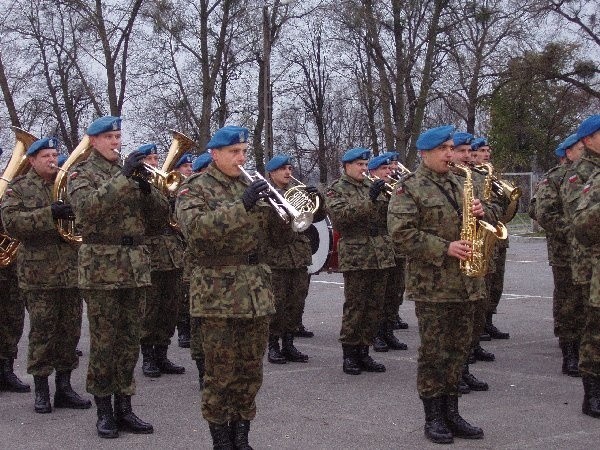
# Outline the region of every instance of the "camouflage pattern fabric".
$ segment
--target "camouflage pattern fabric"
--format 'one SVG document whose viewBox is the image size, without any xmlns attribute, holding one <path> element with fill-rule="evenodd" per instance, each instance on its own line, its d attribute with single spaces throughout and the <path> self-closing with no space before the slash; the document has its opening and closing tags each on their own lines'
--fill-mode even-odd
<svg viewBox="0 0 600 450">
<path fill-rule="evenodd" d="M 486 295 L 483 296 L 478 300 L 474 302 L 473 324 L 472 329 L 473 329 L 472 338 L 472 344 L 475 345 L 479 343 L 481 334 L 484 332 L 487 314 L 490 309 L 489 306 L 489 301 L 490 297 L 488 288 L 487 277 L 491 274 L 487 274 L 485 279 Z"/>
<path fill-rule="evenodd" d="M 107 396 L 115 393 L 129 395 L 135 394 L 136 386 L 134 376 L 134 369 L 137 363 L 139 355 L 140 325 L 140 318 L 142 314 L 142 306 L 145 299 L 145 288 L 132 288 L 131 289 L 99 290 L 90 289 L 85 291 L 89 324 L 90 338 L 90 355 L 87 376 L 86 390 L 90 393 L 97 396 Z"/>
<path fill-rule="evenodd" d="M 256 414 L 255 398 L 262 384 L 263 376 L 262 362 L 268 338 L 269 317 L 264 316 L 251 319 L 236 319 L 203 318 L 201 330 L 205 360 L 204 388 L 202 394 L 202 415 L 209 423 L 223 424 L 229 421 L 252 420 Z"/>
<path fill-rule="evenodd" d="M 64 241 L 59 235 L 51 212 L 52 194 L 53 184 L 47 182 L 37 174 L 34 170 L 30 170 L 27 174 L 16 178 L 10 183 L 2 202 L 1 210 L 3 223 L 8 234 L 21 242 L 17 257 L 17 271 L 20 289 L 30 289 L 72 288 L 77 286 L 77 247 Z"/>
<path fill-rule="evenodd" d="M 27 372 L 35 376 L 49 376 L 53 370 L 57 372 L 72 371 L 78 367 L 78 358 L 76 354 L 76 348 L 80 338 L 82 317 L 82 301 L 77 288 L 63 289 L 26 290 L 23 291 L 28 307 L 30 322 L 28 359 Z"/>
<path fill-rule="evenodd" d="M 387 269 L 388 275 L 388 280 L 386 286 L 382 308 L 381 324 L 383 329 L 392 330 L 395 322 L 399 307 L 402 303 L 402 299 L 404 290 L 404 259 L 397 259 L 399 266 L 398 266 Z"/>
<path fill-rule="evenodd" d="M 145 301 L 143 307 L 143 313 L 140 344 L 145 345 L 157 346 L 161 345 L 170 346 L 170 338 L 173 336 L 178 318 L 180 303 L 181 305 L 180 288 L 182 270 L 158 270 L 151 273 L 152 285 L 146 288 L 146 292 Z"/>
<path fill-rule="evenodd" d="M 308 294 L 309 286 L 309 277 L 306 266 L 301 268 L 289 269 L 278 269 L 272 268 L 272 287 L 275 300 L 275 314 L 271 317 L 270 326 L 270 333 L 277 336 L 281 336 L 285 333 L 292 333 L 296 328 L 302 317 L 303 304 Z"/>
<path fill-rule="evenodd" d="M 191 358 L 196 361 L 204 359 L 204 352 L 203 348 L 201 328 L 202 324 L 202 319 L 197 317 L 192 317 L 190 320 L 191 335 L 190 346 Z"/>
<path fill-rule="evenodd" d="M 501 244 L 503 245 L 496 245 L 493 259 L 494 259 L 495 272 L 486 274 L 486 280 L 489 284 L 489 298 L 487 304 L 488 308 L 488 312 L 494 312 L 499 304 L 503 291 L 505 271 L 507 251 L 508 245 Z"/>
<path fill-rule="evenodd" d="M 421 398 L 432 398 L 444 395 L 458 395 L 458 385 L 471 343 L 474 306 L 474 302 L 450 303 L 439 303 L 415 301 L 415 310 L 419 326 L 420 345 L 418 353 L 417 390 Z"/>
<path fill-rule="evenodd" d="M 22 294 L 18 287 L 18 280 L 15 271 L 15 264 L 11 264 L 9 267 L 0 269 L 0 359 L 17 358 L 18 344 L 23 332 L 25 313 L 25 306 Z"/>
<path fill-rule="evenodd" d="M 572 283 L 572 272 L 570 267 L 556 266 L 552 266 L 552 270 L 554 282 L 553 301 L 554 335 L 562 340 L 569 341 L 579 341 L 581 337 L 583 328 L 586 318 L 585 299 L 581 285 Z"/>
</svg>

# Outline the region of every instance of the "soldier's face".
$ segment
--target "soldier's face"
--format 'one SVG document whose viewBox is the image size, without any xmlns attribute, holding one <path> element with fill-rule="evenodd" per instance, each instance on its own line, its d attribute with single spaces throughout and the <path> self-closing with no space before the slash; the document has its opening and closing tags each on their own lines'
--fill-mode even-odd
<svg viewBox="0 0 600 450">
<path fill-rule="evenodd" d="M 213 160 L 213 162 L 218 169 L 226 175 L 230 177 L 239 177 L 241 173 L 241 169 L 237 166 L 242 166 L 245 164 L 248 147 L 248 143 L 240 143 L 217 149 L 213 149 L 211 153 Z"/>
<path fill-rule="evenodd" d="M 33 170 L 41 177 L 47 180 L 53 180 L 58 170 L 57 159 L 58 161 L 58 153 L 56 149 L 43 149 L 28 157 Z"/>
<path fill-rule="evenodd" d="M 364 177 L 363 173 L 367 172 L 368 160 L 358 159 L 344 164 L 344 170 L 347 176 L 357 181 L 363 181 L 365 177 Z"/>
<path fill-rule="evenodd" d="M 449 164 L 452 160 L 453 152 L 453 140 L 448 140 L 433 149 L 426 151 L 422 151 L 421 153 L 424 165 L 433 171 L 441 174 L 449 172 Z"/>
<path fill-rule="evenodd" d="M 566 155 L 568 159 L 572 162 L 574 162 L 580 159 L 583 154 L 585 147 L 582 141 L 578 141 L 578 142 L 566 150 Z"/>
<path fill-rule="evenodd" d="M 383 164 L 377 168 L 369 171 L 371 175 L 373 175 L 385 180 L 386 182 L 390 182 L 389 175 L 391 174 L 392 170 L 392 166 L 387 164 Z"/>
<path fill-rule="evenodd" d="M 489 146 L 483 146 L 478 149 L 476 153 L 476 163 L 478 164 L 482 164 L 490 162 L 491 150 Z"/>
<path fill-rule="evenodd" d="M 595 153 L 599 153 L 600 155 L 600 130 L 599 130 L 588 136 L 583 138 L 582 140 L 586 147 Z"/>
<path fill-rule="evenodd" d="M 156 154 L 150 154 L 144 158 L 144 162 L 149 165 L 155 168 L 159 167 L 158 166 L 158 155 Z"/>
<path fill-rule="evenodd" d="M 185 163 L 181 165 L 176 169 L 176 170 L 182 174 L 183 176 L 187 178 L 188 177 L 192 174 L 192 163 Z"/>
<path fill-rule="evenodd" d="M 278 188 L 284 188 L 288 185 L 291 180 L 292 170 L 292 165 L 285 165 L 269 173 L 269 177 Z"/>
<path fill-rule="evenodd" d="M 457 164 L 467 164 L 472 162 L 473 160 L 471 153 L 471 146 L 468 144 L 461 145 L 455 146 L 453 152 L 452 157 L 452 161 Z"/>
<path fill-rule="evenodd" d="M 114 162 L 120 159 L 121 137 L 121 130 L 117 131 L 110 131 L 102 133 L 96 136 L 90 136 L 90 143 L 106 160 Z"/>
</svg>

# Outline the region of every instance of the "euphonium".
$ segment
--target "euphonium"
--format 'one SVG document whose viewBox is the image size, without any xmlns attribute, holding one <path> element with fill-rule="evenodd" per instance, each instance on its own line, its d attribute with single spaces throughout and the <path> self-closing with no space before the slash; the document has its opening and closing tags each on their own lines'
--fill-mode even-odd
<svg viewBox="0 0 600 450">
<path fill-rule="evenodd" d="M 15 177 L 26 174 L 30 170 L 30 165 L 26 156 L 26 152 L 30 145 L 38 139 L 29 133 L 19 128 L 13 126 L 11 128 L 15 134 L 16 138 L 16 143 L 10 158 L 0 179 L 0 201 L 7 190 L 8 185 Z M 16 257 L 17 250 L 20 244 L 18 240 L 12 238 L 4 232 L 0 232 L 0 267 L 6 267 L 14 261 Z"/>
<path fill-rule="evenodd" d="M 292 181 L 297 184 L 288 189 L 284 194 L 284 198 L 300 212 L 309 212 L 313 214 L 316 214 L 320 206 L 320 199 L 318 195 L 309 195 L 306 191 L 306 185 L 295 178 L 291 177 Z"/>
<path fill-rule="evenodd" d="M 71 167 L 76 164 L 87 159 L 91 153 L 92 147 L 88 136 L 85 134 L 81 141 L 68 157 L 61 168 L 58 168 L 58 172 L 56 176 L 53 188 L 53 200 L 56 202 L 64 202 L 66 197 L 67 188 L 68 172 Z M 59 219 L 55 221 L 58 232 L 65 241 L 78 244 L 82 242 L 82 237 L 75 232 L 75 220 Z"/>
<path fill-rule="evenodd" d="M 290 223 L 293 230 L 297 232 L 302 232 L 309 228 L 312 223 L 313 217 L 313 213 L 310 211 L 299 211 L 283 196 L 258 172 L 256 172 L 252 175 L 241 166 L 238 166 L 248 182 L 252 183 L 257 180 L 262 180 L 268 183 L 268 187 L 266 191 L 269 196 L 264 198 L 271 206 L 285 223 Z"/>
<path fill-rule="evenodd" d="M 493 172 L 493 167 L 491 163 L 484 163 L 473 168 L 476 172 L 486 175 L 487 193 L 491 199 L 491 190 L 499 197 L 504 198 L 509 202 L 504 215 L 500 218 L 501 222 L 506 223 L 510 222 L 514 217 L 518 209 L 519 201 L 522 194 L 521 189 L 508 181 L 498 179 Z"/>
<path fill-rule="evenodd" d="M 475 198 L 471 171 L 468 167 L 456 164 L 452 164 L 452 166 L 463 172 L 465 176 L 464 186 L 463 190 L 461 239 L 470 242 L 471 246 L 471 254 L 468 259 L 460 261 L 460 268 L 463 273 L 470 277 L 482 277 L 486 275 L 488 267 L 488 263 L 492 255 L 494 245 L 497 239 L 506 239 L 506 234 L 502 234 L 502 230 L 498 230 L 493 226 L 487 222 L 477 219 L 472 212 L 472 205 Z M 505 227 L 503 232 L 506 233 Z"/>
</svg>

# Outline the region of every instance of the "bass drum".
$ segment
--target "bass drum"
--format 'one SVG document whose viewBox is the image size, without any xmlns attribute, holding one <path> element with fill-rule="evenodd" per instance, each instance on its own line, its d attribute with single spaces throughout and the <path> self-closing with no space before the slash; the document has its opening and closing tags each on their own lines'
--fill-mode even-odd
<svg viewBox="0 0 600 450">
<path fill-rule="evenodd" d="M 323 270 L 330 271 L 330 262 L 334 253 L 334 233 L 331 221 L 327 216 L 325 219 L 314 223 L 304 232 L 310 239 L 312 254 L 312 262 L 308 269 L 308 274 L 317 274 Z"/>
</svg>

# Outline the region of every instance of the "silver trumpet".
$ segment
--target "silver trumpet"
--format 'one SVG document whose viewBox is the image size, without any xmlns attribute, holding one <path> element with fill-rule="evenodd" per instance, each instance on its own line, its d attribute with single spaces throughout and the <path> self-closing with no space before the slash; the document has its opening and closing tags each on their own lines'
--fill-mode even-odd
<svg viewBox="0 0 600 450">
<path fill-rule="evenodd" d="M 309 228 L 313 220 L 313 213 L 309 211 L 304 212 L 300 212 L 277 191 L 260 173 L 255 171 L 252 175 L 240 165 L 238 166 L 240 169 L 247 181 L 251 183 L 257 180 L 262 180 L 268 183 L 268 187 L 265 193 L 269 195 L 264 199 L 273 207 L 276 212 L 285 223 L 291 224 L 292 230 L 298 232 L 302 232 Z"/>
</svg>

